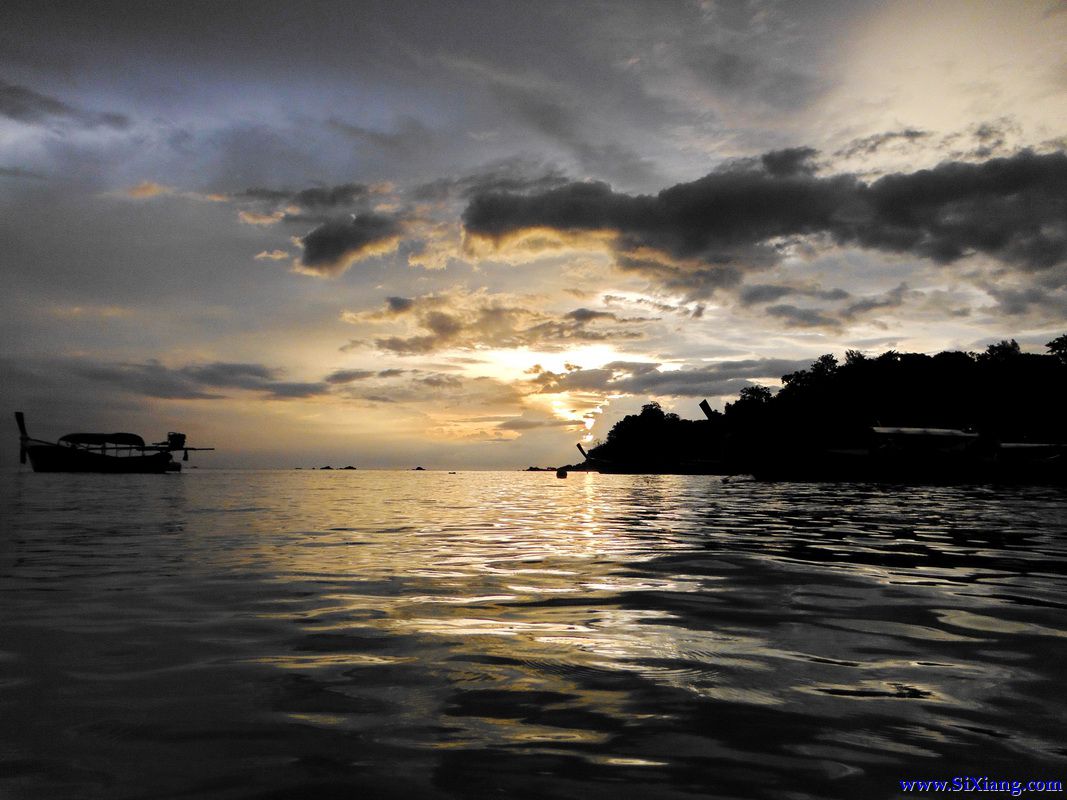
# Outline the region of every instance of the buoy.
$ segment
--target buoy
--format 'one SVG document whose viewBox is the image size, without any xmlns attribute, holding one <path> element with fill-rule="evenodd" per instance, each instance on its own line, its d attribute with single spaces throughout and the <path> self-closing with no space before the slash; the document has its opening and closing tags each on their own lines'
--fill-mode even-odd
<svg viewBox="0 0 1067 800">
<path fill-rule="evenodd" d="M 567 478 L 568 474 L 566 470 L 562 468 L 556 469 L 556 477 L 562 479 Z"/>
</svg>

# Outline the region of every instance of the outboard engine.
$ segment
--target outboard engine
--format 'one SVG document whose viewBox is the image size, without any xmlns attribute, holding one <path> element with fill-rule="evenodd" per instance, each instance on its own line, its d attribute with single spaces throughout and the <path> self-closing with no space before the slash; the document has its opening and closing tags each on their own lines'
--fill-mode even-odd
<svg viewBox="0 0 1067 800">
<path fill-rule="evenodd" d="M 172 432 L 168 432 L 167 441 L 167 448 L 170 450 L 175 450 L 184 449 L 185 445 L 186 435 L 182 433 Z"/>
</svg>

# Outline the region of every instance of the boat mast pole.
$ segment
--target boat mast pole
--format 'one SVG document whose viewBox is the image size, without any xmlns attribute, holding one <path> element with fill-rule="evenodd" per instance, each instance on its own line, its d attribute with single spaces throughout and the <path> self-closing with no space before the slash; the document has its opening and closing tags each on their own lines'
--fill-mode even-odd
<svg viewBox="0 0 1067 800">
<path fill-rule="evenodd" d="M 20 434 L 20 464 L 26 464 L 27 460 L 27 452 L 26 445 L 29 438 L 27 432 L 23 412 L 17 411 L 15 414 L 16 421 Z"/>
</svg>

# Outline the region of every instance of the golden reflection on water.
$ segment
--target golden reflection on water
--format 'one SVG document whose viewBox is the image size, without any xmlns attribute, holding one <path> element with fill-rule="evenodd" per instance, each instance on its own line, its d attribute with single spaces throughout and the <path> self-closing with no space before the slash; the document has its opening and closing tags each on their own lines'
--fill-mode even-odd
<svg viewBox="0 0 1067 800">
<path fill-rule="evenodd" d="M 880 770 L 886 779 L 917 760 L 941 756 L 1053 762 L 1063 756 L 1056 652 L 1064 636 L 1067 500 L 1046 492 L 995 493 L 982 488 L 888 489 L 724 482 L 716 477 L 571 475 L 565 482 L 548 473 L 229 473 L 185 475 L 173 483 L 129 484 L 146 495 L 139 520 L 116 522 L 114 511 L 129 495 L 117 495 L 109 512 L 95 483 L 62 488 L 71 502 L 53 514 L 50 530 L 6 545 L 8 578 L 20 582 L 21 617 L 0 631 L 14 638 L 0 664 L 0 695 L 26 683 L 26 629 L 76 638 L 80 664 L 52 665 L 80 687 L 137 686 L 152 679 L 194 685 L 221 669 L 235 672 L 272 711 L 250 713 L 296 730 L 363 737 L 361 743 L 430 755 L 434 769 L 483 752 L 579 760 L 597 770 L 688 775 L 753 770 L 845 780 Z M 23 526 L 31 527 L 45 505 L 22 486 Z M 63 592 L 52 604 L 41 587 Z"/>
</svg>

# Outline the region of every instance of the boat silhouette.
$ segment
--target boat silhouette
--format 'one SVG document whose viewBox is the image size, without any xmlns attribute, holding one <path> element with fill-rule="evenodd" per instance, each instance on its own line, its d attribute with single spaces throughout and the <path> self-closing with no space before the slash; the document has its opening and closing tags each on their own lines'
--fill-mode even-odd
<svg viewBox="0 0 1067 800">
<path fill-rule="evenodd" d="M 169 432 L 166 441 L 147 445 L 139 435 L 128 433 L 74 433 L 63 436 L 55 443 L 32 438 L 28 435 L 23 412 L 14 412 L 20 435 L 20 464 L 29 462 L 34 472 L 74 472 L 155 474 L 181 471 L 181 463 L 174 460 L 173 454 L 179 451 L 183 453 L 183 461 L 188 461 L 189 451 L 214 450 L 210 447 L 187 447 L 184 433 Z"/>
</svg>

